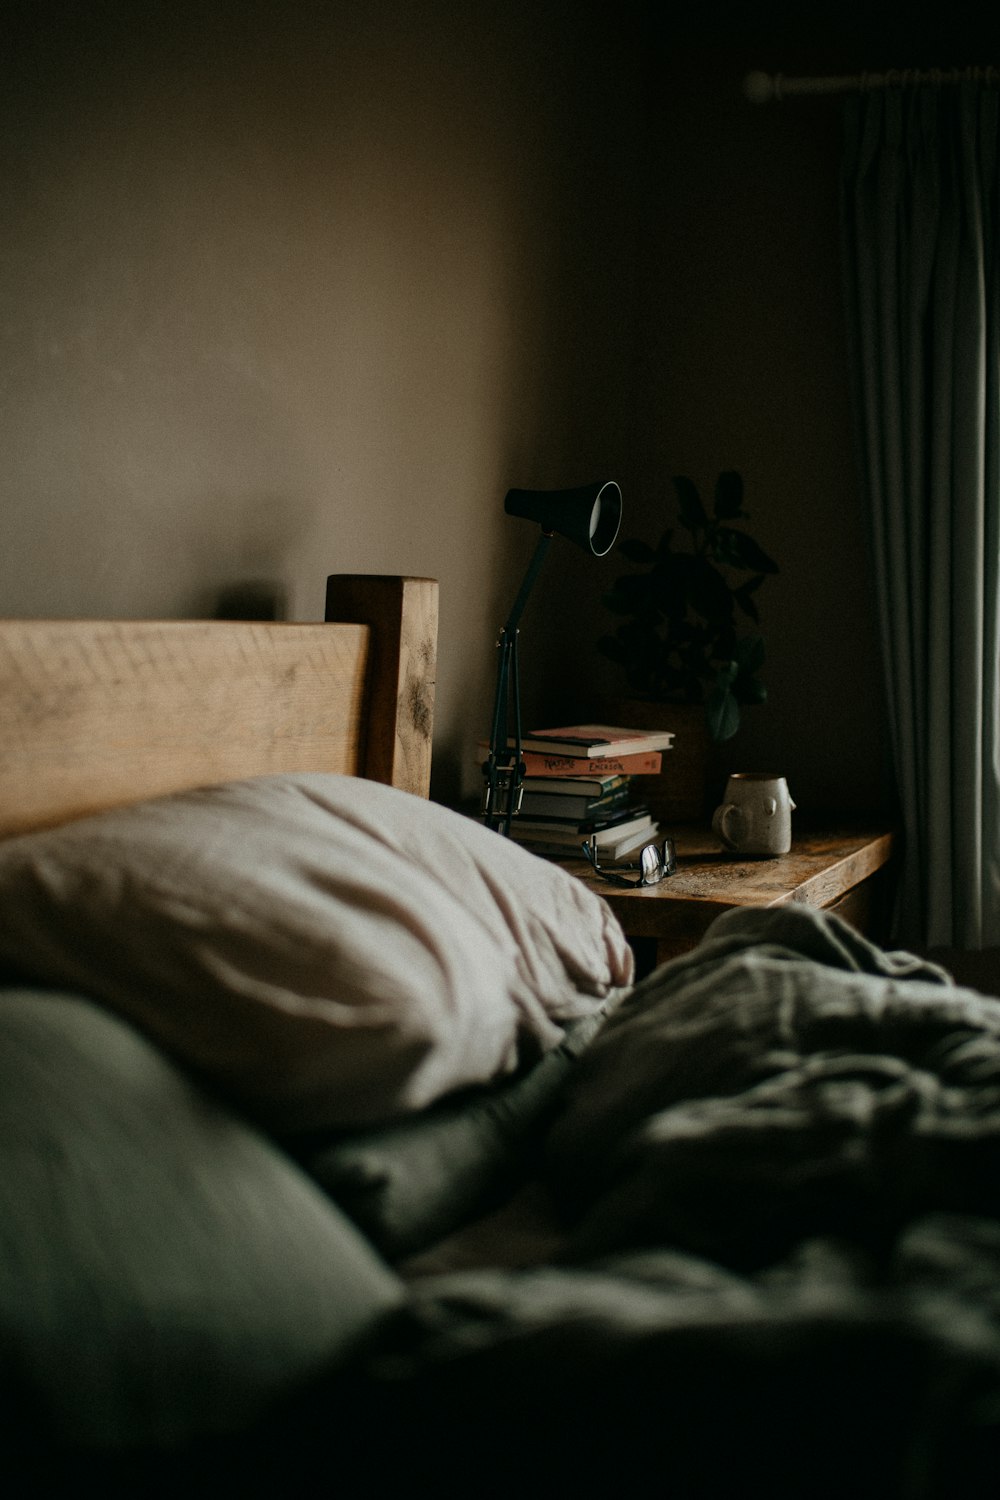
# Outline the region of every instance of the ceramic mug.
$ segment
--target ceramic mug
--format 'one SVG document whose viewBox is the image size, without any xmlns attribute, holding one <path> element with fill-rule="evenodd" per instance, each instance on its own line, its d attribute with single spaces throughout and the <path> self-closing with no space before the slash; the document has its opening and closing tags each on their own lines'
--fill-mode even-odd
<svg viewBox="0 0 1000 1500">
<path fill-rule="evenodd" d="M 791 846 L 791 814 L 795 807 L 784 777 L 764 772 L 732 773 L 727 779 L 724 803 L 716 809 L 712 821 L 713 832 L 729 850 L 747 855 L 774 856 L 787 853 Z"/>
</svg>

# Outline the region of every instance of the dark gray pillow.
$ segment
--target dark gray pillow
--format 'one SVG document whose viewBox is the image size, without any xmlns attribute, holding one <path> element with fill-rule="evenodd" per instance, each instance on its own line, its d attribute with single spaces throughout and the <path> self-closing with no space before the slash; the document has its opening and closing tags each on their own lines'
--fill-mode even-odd
<svg viewBox="0 0 1000 1500">
<path fill-rule="evenodd" d="M 541 1148 L 545 1130 L 557 1112 L 570 1069 L 604 1022 L 601 1014 L 572 1023 L 563 1042 L 516 1079 L 442 1102 L 423 1114 L 377 1130 L 301 1142 L 293 1149 L 305 1168 L 342 1207 L 389 1260 L 396 1260 L 418 1253 L 498 1204 L 531 1169 Z"/>
<path fill-rule="evenodd" d="M 179 1445 L 201 1436 L 237 1429 L 316 1372 L 345 1359 L 401 1299 L 402 1285 L 343 1215 L 276 1146 L 201 1092 L 132 1027 L 82 998 L 45 991 L 3 990 L 0 994 L 0 1392 L 6 1414 L 14 1411 L 46 1442 L 99 1450 Z"/>
</svg>

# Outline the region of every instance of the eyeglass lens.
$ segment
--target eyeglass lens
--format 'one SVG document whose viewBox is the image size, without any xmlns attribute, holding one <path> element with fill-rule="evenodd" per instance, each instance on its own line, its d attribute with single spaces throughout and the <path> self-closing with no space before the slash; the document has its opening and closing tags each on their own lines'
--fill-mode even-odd
<svg viewBox="0 0 1000 1500">
<path fill-rule="evenodd" d="M 676 861 L 673 840 L 668 838 L 664 840 L 662 846 L 651 844 L 644 846 L 640 852 L 638 865 L 624 865 L 613 871 L 600 867 L 595 839 L 591 838 L 581 844 L 586 856 L 596 874 L 610 883 L 623 886 L 647 886 L 656 884 L 676 870 Z M 638 869 L 639 875 L 637 879 L 629 877 L 619 872 L 627 869 Z"/>
</svg>

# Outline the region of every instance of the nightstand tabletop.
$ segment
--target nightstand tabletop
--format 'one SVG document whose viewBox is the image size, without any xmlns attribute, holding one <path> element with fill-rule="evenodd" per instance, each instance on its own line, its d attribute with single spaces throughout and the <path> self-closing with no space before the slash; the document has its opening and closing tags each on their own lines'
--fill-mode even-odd
<svg viewBox="0 0 1000 1500">
<path fill-rule="evenodd" d="M 797 902 L 837 911 L 861 930 L 869 931 L 873 923 L 875 898 L 893 852 L 894 837 L 890 829 L 844 823 L 793 828 L 793 846 L 788 854 L 770 858 L 744 858 L 724 851 L 710 829 L 695 825 L 680 825 L 671 830 L 677 853 L 677 872 L 653 887 L 620 889 L 597 878 L 584 860 L 567 862 L 565 867 L 601 895 L 615 912 L 630 940 L 654 940 L 656 963 L 692 948 L 717 915 L 732 909 Z"/>
</svg>

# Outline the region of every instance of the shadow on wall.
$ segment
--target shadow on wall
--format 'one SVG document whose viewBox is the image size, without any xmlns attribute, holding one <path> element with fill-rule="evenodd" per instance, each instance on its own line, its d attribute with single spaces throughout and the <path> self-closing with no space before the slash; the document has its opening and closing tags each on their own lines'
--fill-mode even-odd
<svg viewBox="0 0 1000 1500">
<path fill-rule="evenodd" d="M 218 593 L 214 607 L 211 612 L 212 618 L 223 620 L 252 621 L 278 621 L 286 619 L 288 615 L 286 592 L 281 584 L 270 580 L 263 579 L 237 582 L 223 587 Z"/>
</svg>

